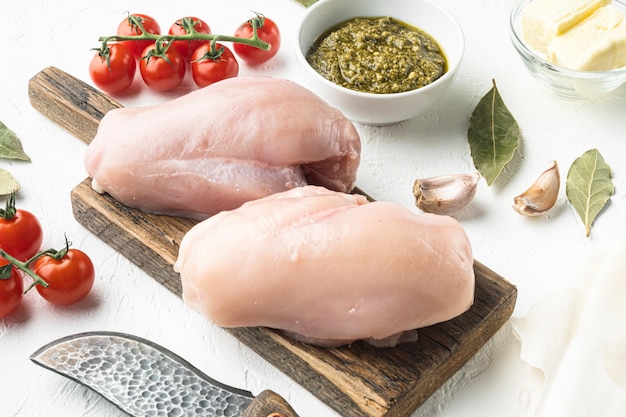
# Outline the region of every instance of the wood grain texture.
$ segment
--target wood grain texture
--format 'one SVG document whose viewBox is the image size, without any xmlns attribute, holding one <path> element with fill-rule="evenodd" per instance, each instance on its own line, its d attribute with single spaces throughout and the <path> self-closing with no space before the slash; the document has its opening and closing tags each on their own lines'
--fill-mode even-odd
<svg viewBox="0 0 626 417">
<path fill-rule="evenodd" d="M 37 73 L 29 82 L 28 93 L 31 106 L 87 144 L 95 135 L 100 121 L 105 114 L 112 109 L 122 107 L 117 101 L 102 93 L 78 79 L 55 67 L 49 67 Z"/>
<path fill-rule="evenodd" d="M 385 349 L 377 348 L 360 342 L 334 349 L 321 348 L 297 342 L 272 329 L 262 328 L 225 329 L 254 351 L 345 417 L 407 417 L 413 412 L 480 349 L 512 315 L 518 291 L 512 284 L 479 262 L 475 261 L 476 299 L 471 309 L 455 319 L 419 330 L 419 341 Z M 179 297 L 182 289 L 179 278 L 172 268 L 182 238 L 195 221 L 173 217 L 152 215 L 123 205 L 106 194 L 100 195 L 91 188 L 91 180 L 86 178 L 72 190 L 71 195 L 74 216 L 80 223 L 115 249 L 123 252 L 130 260 Z M 33 78 L 29 86 L 29 96 L 34 107 L 86 143 L 91 141 L 100 118 L 108 111 L 120 105 L 71 76 L 55 68 L 47 68 Z"/>
<path fill-rule="evenodd" d="M 270 390 L 264 390 L 257 396 L 243 413 L 240 417 L 299 417 L 287 402 L 278 394 Z"/>
</svg>

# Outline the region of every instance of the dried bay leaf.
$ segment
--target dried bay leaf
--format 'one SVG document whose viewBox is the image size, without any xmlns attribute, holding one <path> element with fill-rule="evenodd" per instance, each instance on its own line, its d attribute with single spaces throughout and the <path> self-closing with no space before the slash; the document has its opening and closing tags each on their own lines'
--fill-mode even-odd
<svg viewBox="0 0 626 417">
<path fill-rule="evenodd" d="M 26 161 L 30 161 L 30 157 L 24 152 L 21 142 L 17 135 L 3 123 L 0 120 L 0 157 L 10 159 L 16 159 Z"/>
<path fill-rule="evenodd" d="M 589 237 L 592 224 L 597 216 L 609 201 L 614 192 L 614 186 L 612 182 L 612 174 L 611 169 L 597 149 L 590 149 L 574 161 L 569 170 L 566 181 L 566 194 L 569 201 L 573 206 L 583 222 L 585 228 L 586 236 Z"/>
<path fill-rule="evenodd" d="M 476 169 L 486 180 L 488 185 L 492 185 L 503 169 L 511 160 L 521 141 L 521 131 L 516 121 L 504 103 L 497 89 L 496 82 L 492 79 L 493 87 L 479 102 L 471 115 L 467 134 L 471 155 Z"/>
<path fill-rule="evenodd" d="M 295 0 L 299 3 L 306 7 L 308 7 L 312 5 L 318 1 L 319 0 Z"/>
<path fill-rule="evenodd" d="M 20 185 L 16 179 L 6 170 L 0 168 L 0 195 L 9 195 L 13 192 L 20 190 Z"/>
</svg>

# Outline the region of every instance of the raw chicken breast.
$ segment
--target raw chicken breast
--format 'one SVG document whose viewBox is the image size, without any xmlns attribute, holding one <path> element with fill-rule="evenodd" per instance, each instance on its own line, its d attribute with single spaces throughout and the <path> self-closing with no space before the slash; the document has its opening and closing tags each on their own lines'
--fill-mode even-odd
<svg viewBox="0 0 626 417">
<path fill-rule="evenodd" d="M 108 193 L 123 204 L 150 212 L 182 216 L 201 220 L 220 211 L 236 208 L 245 202 L 307 184 L 318 184 L 334 190 L 347 192 L 353 189 L 360 160 L 361 143 L 356 129 L 341 112 L 327 104 L 310 91 L 292 81 L 267 77 L 238 77 L 225 80 L 167 102 L 147 107 L 114 109 L 105 115 L 94 138 L 86 152 L 85 165 L 95 190 Z"/>
<path fill-rule="evenodd" d="M 336 346 L 364 339 L 375 342 L 390 339 L 393 345 L 404 332 L 451 319 L 467 310 L 473 304 L 474 290 L 473 256 L 468 238 L 460 224 L 451 217 L 429 214 L 414 214 L 400 206 L 385 202 L 369 202 L 362 196 L 331 191 L 322 187 L 306 186 L 246 203 L 237 209 L 221 213 L 194 226 L 183 238 L 175 268 L 182 278 L 183 298 L 187 305 L 203 313 L 209 320 L 222 327 L 262 326 L 281 330 L 300 340 L 319 345 Z"/>
</svg>

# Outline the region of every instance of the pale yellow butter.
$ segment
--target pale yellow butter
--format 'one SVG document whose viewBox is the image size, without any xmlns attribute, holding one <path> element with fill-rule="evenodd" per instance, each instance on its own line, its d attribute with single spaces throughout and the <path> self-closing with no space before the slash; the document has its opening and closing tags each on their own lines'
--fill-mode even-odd
<svg viewBox="0 0 626 417">
<path fill-rule="evenodd" d="M 612 0 L 533 0 L 526 5 L 522 11 L 521 16 L 522 31 L 525 42 L 534 49 L 542 53 L 545 53 L 549 44 L 559 35 L 567 31 L 591 15 L 599 8 L 609 4 Z"/>
<path fill-rule="evenodd" d="M 614 6 L 610 5 L 599 9 L 591 16 L 561 35 L 557 36 L 553 42 L 548 46 L 546 55 L 548 60 L 556 64 L 573 70 L 592 71 L 607 70 L 616 68 L 626 65 L 626 26 L 625 15 Z"/>
</svg>

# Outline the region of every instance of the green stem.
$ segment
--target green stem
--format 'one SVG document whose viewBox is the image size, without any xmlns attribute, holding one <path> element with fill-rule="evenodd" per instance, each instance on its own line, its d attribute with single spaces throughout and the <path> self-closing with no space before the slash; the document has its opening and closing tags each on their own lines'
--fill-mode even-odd
<svg viewBox="0 0 626 417">
<path fill-rule="evenodd" d="M 33 279 L 33 283 L 24 291 L 24 295 L 25 294 L 36 285 L 41 285 L 47 288 L 49 285 L 44 279 L 38 276 L 35 272 L 31 270 L 29 265 L 33 262 L 38 258 L 42 256 L 58 252 L 53 249 L 39 252 L 27 261 L 21 261 L 8 254 L 4 250 L 0 249 L 0 255 L 14 266 L 29 276 Z"/>
<path fill-rule="evenodd" d="M 183 35 L 173 36 L 175 35 L 161 35 L 144 32 L 141 35 L 127 36 L 116 35 L 104 37 L 100 37 L 99 41 L 104 43 L 118 41 L 130 41 L 153 40 L 156 42 L 163 42 L 201 40 L 216 42 L 230 42 L 243 44 L 258 48 L 267 51 L 271 50 L 271 44 L 264 41 L 259 38 L 255 30 L 253 38 L 242 38 L 228 35 L 212 34 L 206 34 L 197 32 L 193 32 Z"/>
<path fill-rule="evenodd" d="M 10 220 L 14 218 L 16 214 L 15 199 L 15 192 L 12 192 L 6 202 L 6 206 L 4 210 L 0 208 L 0 218 L 2 218 L 6 220 Z"/>
</svg>

